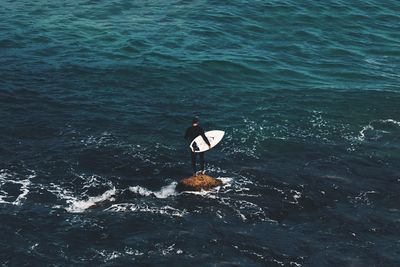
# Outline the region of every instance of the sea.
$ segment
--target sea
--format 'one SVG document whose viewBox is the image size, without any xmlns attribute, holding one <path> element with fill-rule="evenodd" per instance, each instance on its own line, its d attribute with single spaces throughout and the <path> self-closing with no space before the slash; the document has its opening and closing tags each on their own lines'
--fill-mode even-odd
<svg viewBox="0 0 400 267">
<path fill-rule="evenodd" d="M 400 266 L 400 2 L 396 0 L 231 0 L 82 0 L 60 1 L 0 0 L 0 266 L 196 266 L 207 267 L 306 266 L 383 267 Z M 205 153 L 206 173 L 223 181 L 222 185 L 209 191 L 177 192 L 176 183 L 192 174 L 189 148 L 183 134 L 196 115 L 205 130 L 224 130 L 226 135 L 216 147 Z"/>
</svg>

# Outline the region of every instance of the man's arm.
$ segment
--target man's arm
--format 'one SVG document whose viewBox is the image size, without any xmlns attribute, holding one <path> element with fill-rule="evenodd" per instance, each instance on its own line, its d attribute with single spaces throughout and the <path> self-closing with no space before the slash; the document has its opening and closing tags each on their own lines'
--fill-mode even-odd
<svg viewBox="0 0 400 267">
<path fill-rule="evenodd" d="M 211 145 L 208 139 L 205 135 L 205 133 L 203 129 L 201 127 L 201 135 L 203 139 L 210 148 Z"/>
</svg>

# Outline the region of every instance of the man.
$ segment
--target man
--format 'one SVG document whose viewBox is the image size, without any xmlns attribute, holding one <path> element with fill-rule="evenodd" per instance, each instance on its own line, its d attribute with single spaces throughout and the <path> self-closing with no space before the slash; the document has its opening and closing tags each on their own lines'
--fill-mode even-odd
<svg viewBox="0 0 400 267">
<path fill-rule="evenodd" d="M 186 129 L 185 138 L 189 141 L 189 145 L 197 136 L 201 135 L 203 139 L 210 148 L 211 146 L 207 138 L 203 129 L 199 124 L 199 119 L 195 117 L 192 121 L 192 126 Z M 204 152 L 196 153 L 191 150 L 191 160 L 192 166 L 194 173 L 194 175 L 197 175 L 196 160 L 196 154 L 199 154 L 200 160 L 200 166 L 201 170 L 200 172 L 204 174 L 204 164 L 205 166 L 204 157 Z M 193 149 L 194 151 L 198 150 L 197 144 L 195 142 L 193 145 Z"/>
</svg>

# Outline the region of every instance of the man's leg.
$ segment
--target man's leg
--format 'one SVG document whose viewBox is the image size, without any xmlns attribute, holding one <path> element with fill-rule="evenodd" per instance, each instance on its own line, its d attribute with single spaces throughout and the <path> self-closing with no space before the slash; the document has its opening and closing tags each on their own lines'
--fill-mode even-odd
<svg viewBox="0 0 400 267">
<path fill-rule="evenodd" d="M 195 175 L 196 173 L 196 154 L 193 152 L 191 152 L 191 158 L 192 168 Z"/>
<path fill-rule="evenodd" d="M 200 160 L 201 170 L 204 174 L 205 161 L 204 160 L 204 152 L 199 153 L 200 155 Z"/>
</svg>

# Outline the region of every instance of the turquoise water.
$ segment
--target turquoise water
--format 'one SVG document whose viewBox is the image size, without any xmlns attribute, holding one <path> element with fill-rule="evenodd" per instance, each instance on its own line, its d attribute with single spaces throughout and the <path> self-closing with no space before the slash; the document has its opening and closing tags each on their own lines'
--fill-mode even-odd
<svg viewBox="0 0 400 267">
<path fill-rule="evenodd" d="M 396 266 L 400 264 L 399 252 L 400 124 L 400 3 L 396 1 L 186 1 L 22 1 L 0 1 L 0 233 L 0 263 L 5 266 L 79 265 L 122 266 Z M 183 135 L 194 115 L 199 116 L 203 128 L 224 130 L 226 134 L 221 144 L 206 154 L 207 173 L 224 181 L 224 185 L 210 192 L 178 194 L 175 183 L 191 174 L 190 157 Z"/>
</svg>

